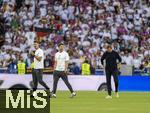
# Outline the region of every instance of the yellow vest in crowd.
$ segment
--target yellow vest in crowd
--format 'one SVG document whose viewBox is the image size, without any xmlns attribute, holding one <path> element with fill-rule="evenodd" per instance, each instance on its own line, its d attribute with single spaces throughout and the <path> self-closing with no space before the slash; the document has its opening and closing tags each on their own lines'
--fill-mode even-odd
<svg viewBox="0 0 150 113">
<path fill-rule="evenodd" d="M 34 69 L 34 62 L 32 62 L 30 66 L 31 69 Z"/>
<path fill-rule="evenodd" d="M 150 68 L 150 61 L 147 66 L 147 68 Z"/>
<path fill-rule="evenodd" d="M 86 63 L 83 63 L 82 66 L 82 75 L 90 75 L 91 73 L 90 68 L 90 64 Z"/>
<path fill-rule="evenodd" d="M 25 74 L 26 68 L 26 64 L 24 62 L 20 62 L 17 64 L 18 68 L 18 74 Z"/>
</svg>

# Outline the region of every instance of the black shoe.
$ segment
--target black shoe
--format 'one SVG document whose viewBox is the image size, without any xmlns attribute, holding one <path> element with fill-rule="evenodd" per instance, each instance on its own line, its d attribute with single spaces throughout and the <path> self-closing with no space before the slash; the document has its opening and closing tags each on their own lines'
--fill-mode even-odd
<svg viewBox="0 0 150 113">
<path fill-rule="evenodd" d="M 31 94 L 30 97 L 33 98 L 34 98 L 33 94 Z"/>
</svg>

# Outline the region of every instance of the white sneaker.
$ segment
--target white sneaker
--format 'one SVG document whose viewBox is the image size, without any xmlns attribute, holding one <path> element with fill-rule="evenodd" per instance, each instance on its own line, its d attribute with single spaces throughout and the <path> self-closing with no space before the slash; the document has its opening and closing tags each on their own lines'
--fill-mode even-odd
<svg viewBox="0 0 150 113">
<path fill-rule="evenodd" d="M 34 97 L 38 95 L 37 94 L 34 90 L 33 95 Z"/>
<path fill-rule="evenodd" d="M 52 96 L 52 98 L 56 98 L 56 94 L 52 94 L 51 98 Z"/>
<path fill-rule="evenodd" d="M 74 92 L 72 93 L 70 98 L 74 98 L 76 95 L 76 93 Z"/>
<path fill-rule="evenodd" d="M 112 99 L 112 96 L 109 95 L 104 98 L 108 99 Z"/>
<path fill-rule="evenodd" d="M 116 98 L 119 98 L 119 94 L 120 93 L 116 92 Z"/>
</svg>

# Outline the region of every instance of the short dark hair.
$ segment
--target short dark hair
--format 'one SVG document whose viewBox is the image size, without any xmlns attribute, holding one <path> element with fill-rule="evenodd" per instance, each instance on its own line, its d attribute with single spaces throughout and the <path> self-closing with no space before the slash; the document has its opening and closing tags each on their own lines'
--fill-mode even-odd
<svg viewBox="0 0 150 113">
<path fill-rule="evenodd" d="M 59 48 L 61 45 L 65 45 L 63 43 L 59 43 L 58 46 Z"/>
<path fill-rule="evenodd" d="M 112 46 L 110 44 L 109 46 L 108 44 L 107 49 L 111 48 L 112 50 Z"/>
<path fill-rule="evenodd" d="M 38 41 L 34 41 L 34 43 L 36 43 L 40 44 L 40 42 Z"/>
<path fill-rule="evenodd" d="M 87 59 L 83 62 L 85 63 L 89 63 L 89 61 Z"/>
</svg>

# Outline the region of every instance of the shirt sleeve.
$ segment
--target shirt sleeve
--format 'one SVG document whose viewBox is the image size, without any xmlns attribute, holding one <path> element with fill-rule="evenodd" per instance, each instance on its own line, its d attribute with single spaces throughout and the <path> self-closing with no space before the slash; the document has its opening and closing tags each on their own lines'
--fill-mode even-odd
<svg viewBox="0 0 150 113">
<path fill-rule="evenodd" d="M 104 65 L 104 61 L 106 57 L 106 52 L 102 55 L 101 60 L 101 64 Z"/>
<path fill-rule="evenodd" d="M 70 57 L 69 59 L 69 55 L 70 54 L 66 53 L 66 57 L 65 60 L 68 61 L 69 61 Z"/>
</svg>

